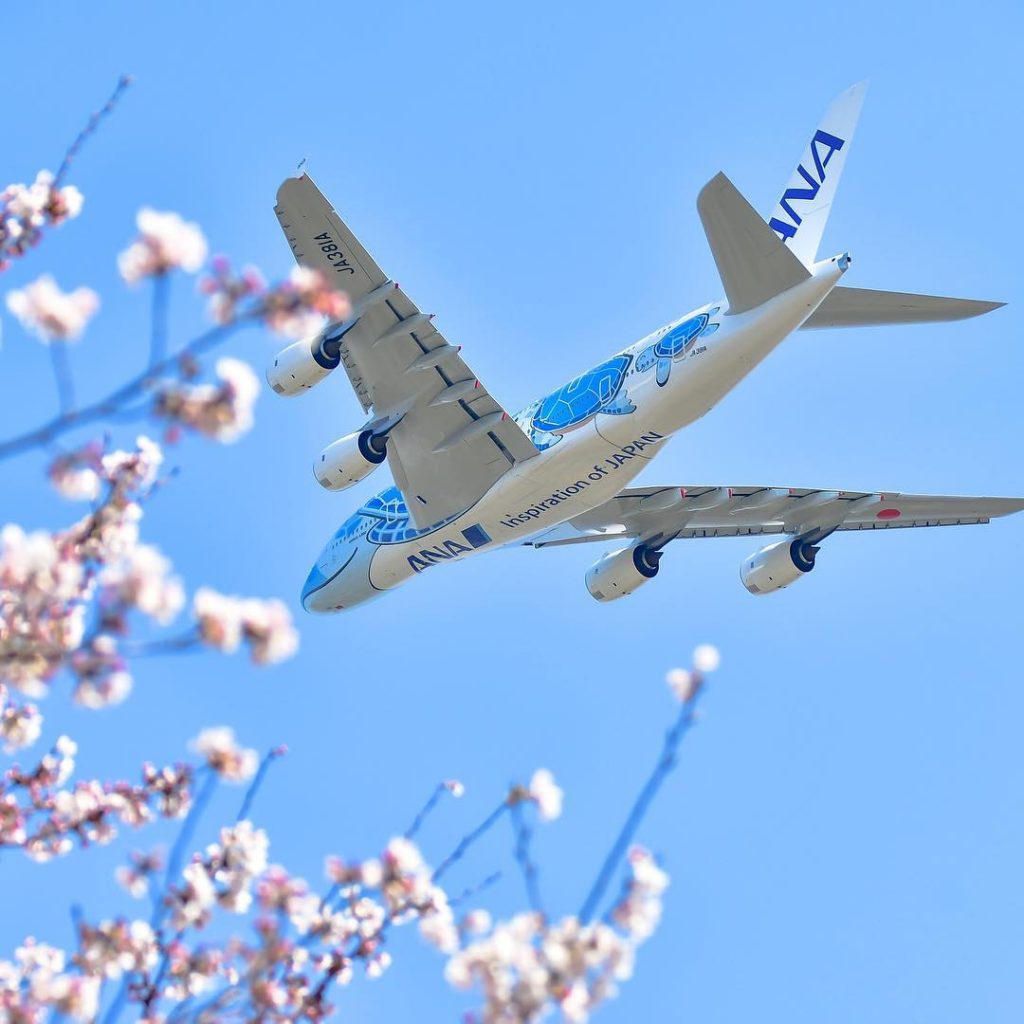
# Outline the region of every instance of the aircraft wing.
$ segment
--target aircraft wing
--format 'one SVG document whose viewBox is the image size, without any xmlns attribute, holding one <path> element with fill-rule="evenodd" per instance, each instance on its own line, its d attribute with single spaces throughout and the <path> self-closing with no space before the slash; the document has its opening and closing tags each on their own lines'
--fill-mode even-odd
<svg viewBox="0 0 1024 1024">
<path fill-rule="evenodd" d="M 537 448 L 481 383 L 459 354 L 461 346 L 452 346 L 398 285 L 394 286 L 307 175 L 287 179 L 278 190 L 276 212 L 299 266 L 320 269 L 351 301 L 359 321 L 343 335 L 342 362 L 364 411 L 373 410 L 375 421 L 400 420 L 389 432 L 388 460 L 416 526 L 427 527 L 472 505 L 514 464 L 539 454 Z"/>
<path fill-rule="evenodd" d="M 623 538 L 661 544 L 676 538 L 721 537 L 773 534 L 808 536 L 813 542 L 834 530 L 871 530 L 989 523 L 990 519 L 1024 510 L 1024 498 L 969 497 L 751 486 L 646 487 L 625 489 L 609 501 L 529 541 L 535 547 Z"/>
</svg>

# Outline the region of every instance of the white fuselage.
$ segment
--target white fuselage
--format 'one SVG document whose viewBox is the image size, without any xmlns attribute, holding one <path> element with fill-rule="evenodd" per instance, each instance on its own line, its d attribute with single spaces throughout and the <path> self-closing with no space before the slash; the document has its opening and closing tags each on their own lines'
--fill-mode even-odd
<svg viewBox="0 0 1024 1024">
<path fill-rule="evenodd" d="M 723 315 L 725 302 L 702 307 L 617 354 L 628 367 L 616 389 L 627 399 L 627 415 L 614 409 L 615 402 L 567 428 L 544 434 L 547 445 L 537 456 L 512 466 L 477 503 L 450 521 L 425 530 L 395 528 L 369 511 L 356 513 L 324 548 L 303 589 L 303 605 L 309 611 L 331 611 L 351 607 L 394 587 L 431 566 L 527 539 L 600 505 L 622 490 L 660 451 L 671 436 L 709 411 L 788 335 L 810 316 L 843 275 L 845 259 L 819 262 L 808 280 L 753 310 L 735 316 Z M 653 359 L 657 341 L 697 318 L 708 326 L 671 358 Z M 537 402 L 515 418 L 530 434 Z"/>
</svg>

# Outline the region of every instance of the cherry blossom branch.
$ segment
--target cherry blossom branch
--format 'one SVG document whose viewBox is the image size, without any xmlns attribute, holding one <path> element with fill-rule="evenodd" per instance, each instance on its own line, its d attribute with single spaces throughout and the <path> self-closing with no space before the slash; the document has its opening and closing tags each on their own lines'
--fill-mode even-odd
<svg viewBox="0 0 1024 1024">
<path fill-rule="evenodd" d="M 417 814 L 413 821 L 403 834 L 406 839 L 412 840 L 433 811 L 444 794 L 448 793 L 457 798 L 463 795 L 464 789 L 461 783 L 453 778 L 442 782 L 437 785 L 426 802 Z"/>
<path fill-rule="evenodd" d="M 61 342 L 54 341 L 49 346 L 58 399 L 58 404 L 61 414 L 70 414 L 74 407 L 75 403 L 73 378 L 66 345 Z"/>
<path fill-rule="evenodd" d="M 490 888 L 501 880 L 503 876 L 502 871 L 495 871 L 487 876 L 480 882 L 472 886 L 468 887 L 456 896 L 451 898 L 449 901 L 450 906 L 455 907 L 463 905 L 470 899 L 476 896 Z"/>
<path fill-rule="evenodd" d="M 103 121 L 110 116 L 133 80 L 130 75 L 125 74 L 120 77 L 114 90 L 102 108 L 91 115 L 86 125 L 79 133 L 68 148 L 65 153 L 54 180 L 54 184 L 58 187 L 62 185 L 71 166 L 84 144 L 95 132 Z"/>
<path fill-rule="evenodd" d="M 547 918 L 540 892 L 538 870 L 530 855 L 530 844 L 532 836 L 532 830 L 526 819 L 520 802 L 516 802 L 511 805 L 511 818 L 515 839 L 514 855 L 523 877 L 528 898 L 531 909 L 545 919 Z"/>
<path fill-rule="evenodd" d="M 101 420 L 118 412 L 124 406 L 154 386 L 159 375 L 176 368 L 184 358 L 194 358 L 223 342 L 241 327 L 258 320 L 259 311 L 252 311 L 227 324 L 213 327 L 186 345 L 177 353 L 164 359 L 133 377 L 100 400 L 77 410 L 62 413 L 38 427 L 0 442 L 0 461 L 36 448 L 45 446 L 72 429 Z"/>
<path fill-rule="evenodd" d="M 431 877 L 432 882 L 437 883 L 455 863 L 461 860 L 471 846 L 492 828 L 509 809 L 510 805 L 507 796 L 483 821 L 460 840 L 454 849 L 441 863 L 434 871 Z"/>
<path fill-rule="evenodd" d="M 163 890 L 167 891 L 172 883 L 180 873 L 183 860 L 202 815 L 209 803 L 217 786 L 218 776 L 216 772 L 208 768 L 200 771 L 205 771 L 205 777 L 200 788 L 194 798 L 169 855 L 164 879 Z M 153 925 L 158 924 L 163 913 L 159 911 L 154 914 Z"/>
<path fill-rule="evenodd" d="M 695 653 L 695 664 L 692 670 L 676 670 L 676 676 L 670 675 L 669 680 L 683 704 L 672 727 L 666 732 L 660 756 L 652 772 L 644 784 L 600 869 L 596 878 L 578 914 L 580 920 L 586 924 L 593 918 L 611 880 L 626 854 L 661 787 L 677 765 L 681 743 L 696 721 L 696 705 L 705 687 L 705 674 L 718 666 L 718 653 L 712 648 L 702 645 Z"/>
<path fill-rule="evenodd" d="M 151 368 L 162 362 L 165 358 L 167 344 L 170 280 L 168 272 L 153 275 L 151 318 L 151 331 L 149 364 Z"/>
<path fill-rule="evenodd" d="M 276 746 L 268 751 L 264 756 L 254 777 L 245 794 L 236 818 L 236 824 L 245 819 L 249 818 L 251 809 L 256 796 L 262 785 L 268 771 L 273 762 L 287 753 L 287 746 Z"/>
</svg>

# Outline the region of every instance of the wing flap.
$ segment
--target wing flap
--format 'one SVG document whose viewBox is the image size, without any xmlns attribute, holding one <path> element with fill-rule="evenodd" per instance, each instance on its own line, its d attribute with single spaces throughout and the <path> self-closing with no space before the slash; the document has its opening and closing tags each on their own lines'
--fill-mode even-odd
<svg viewBox="0 0 1024 1024">
<path fill-rule="evenodd" d="M 687 487 L 628 488 L 604 504 L 528 542 L 537 547 L 623 538 L 662 542 L 675 538 L 724 537 L 770 534 L 800 534 L 812 529 L 820 532 L 979 524 L 1024 510 L 1024 498 L 972 497 L 763 487 L 746 485 L 729 487 L 699 485 Z"/>
<path fill-rule="evenodd" d="M 460 355 L 460 347 L 452 346 L 401 288 L 396 286 L 381 301 L 373 303 L 342 337 L 341 359 L 363 411 L 373 410 L 376 419 L 396 417 L 401 421 L 389 432 L 388 461 L 416 527 L 425 528 L 471 506 L 515 463 L 535 456 L 539 450 L 486 389 Z M 389 280 L 308 176 L 286 180 L 278 191 L 277 216 L 299 264 L 321 270 L 356 303 Z"/>
</svg>

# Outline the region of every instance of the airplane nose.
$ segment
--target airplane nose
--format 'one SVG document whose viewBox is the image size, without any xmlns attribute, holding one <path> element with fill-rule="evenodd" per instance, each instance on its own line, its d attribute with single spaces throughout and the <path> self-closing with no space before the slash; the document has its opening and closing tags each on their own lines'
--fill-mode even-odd
<svg viewBox="0 0 1024 1024">
<path fill-rule="evenodd" d="M 304 610 L 311 612 L 328 610 L 320 605 L 317 595 L 322 593 L 328 579 L 315 564 L 310 571 L 301 592 L 301 603 Z"/>
</svg>

